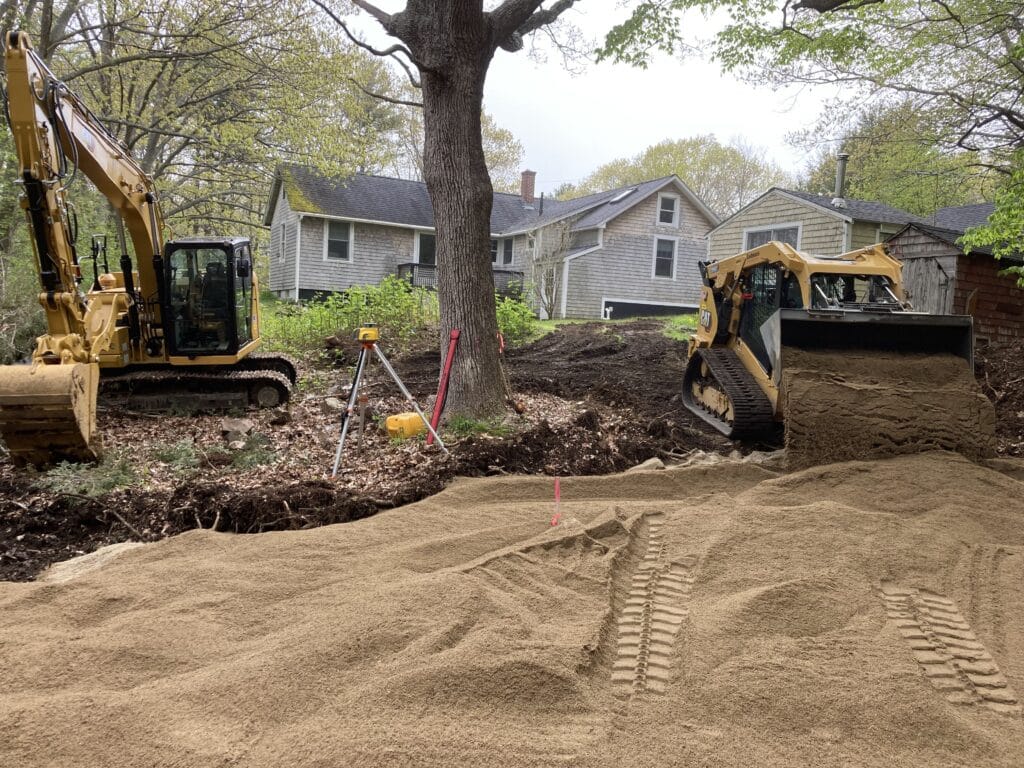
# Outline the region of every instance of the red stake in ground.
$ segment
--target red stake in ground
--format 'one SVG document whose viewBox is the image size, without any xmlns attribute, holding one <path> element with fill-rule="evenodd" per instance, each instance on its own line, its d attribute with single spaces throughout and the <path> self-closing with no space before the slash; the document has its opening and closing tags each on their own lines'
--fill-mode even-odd
<svg viewBox="0 0 1024 768">
<path fill-rule="evenodd" d="M 431 426 L 436 432 L 445 404 L 448 385 L 451 370 L 460 333 L 459 329 L 453 329 L 450 334 L 450 340 L 439 383 L 439 387 L 431 420 Z M 426 445 L 432 445 L 434 440 L 433 435 L 429 434 L 426 440 Z"/>
</svg>

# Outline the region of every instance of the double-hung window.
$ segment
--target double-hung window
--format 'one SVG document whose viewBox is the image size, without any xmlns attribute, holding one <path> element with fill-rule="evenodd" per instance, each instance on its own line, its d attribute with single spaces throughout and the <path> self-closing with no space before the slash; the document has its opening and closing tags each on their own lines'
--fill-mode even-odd
<svg viewBox="0 0 1024 768">
<path fill-rule="evenodd" d="M 799 238 L 800 230 L 798 225 L 784 225 L 746 231 L 744 251 L 755 248 L 772 241 L 776 241 L 791 245 L 795 248 L 799 248 Z"/>
<path fill-rule="evenodd" d="M 510 265 L 513 260 L 513 238 L 506 238 L 503 242 L 503 248 L 502 265 Z"/>
<path fill-rule="evenodd" d="M 661 225 L 675 227 L 679 225 L 679 198 L 673 195 L 663 195 L 658 195 L 658 224 Z"/>
<path fill-rule="evenodd" d="M 326 221 L 325 258 L 329 260 L 346 261 L 351 261 L 351 222 Z"/>
<path fill-rule="evenodd" d="M 674 279 L 675 273 L 676 251 L 677 243 L 676 239 L 658 238 L 655 241 L 654 266 L 653 273 L 654 277 L 658 277 Z"/>
<path fill-rule="evenodd" d="M 492 265 L 496 265 L 498 262 L 499 245 L 500 241 L 497 239 L 491 239 L 490 244 L 490 249 L 491 259 Z"/>
</svg>

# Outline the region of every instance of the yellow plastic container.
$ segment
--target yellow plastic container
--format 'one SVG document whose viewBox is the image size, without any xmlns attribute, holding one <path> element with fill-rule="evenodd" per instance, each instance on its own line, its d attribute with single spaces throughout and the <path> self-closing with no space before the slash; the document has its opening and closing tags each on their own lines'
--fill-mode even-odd
<svg viewBox="0 0 1024 768">
<path fill-rule="evenodd" d="M 395 438 L 408 438 L 417 436 L 425 431 L 425 426 L 419 415 L 414 412 L 406 412 L 387 417 L 386 422 L 386 429 L 390 437 Z"/>
</svg>

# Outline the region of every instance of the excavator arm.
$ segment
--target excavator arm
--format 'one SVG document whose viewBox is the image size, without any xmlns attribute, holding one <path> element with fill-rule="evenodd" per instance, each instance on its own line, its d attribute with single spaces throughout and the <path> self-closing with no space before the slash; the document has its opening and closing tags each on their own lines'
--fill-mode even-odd
<svg viewBox="0 0 1024 768">
<path fill-rule="evenodd" d="M 150 302 L 145 319 L 140 319 L 140 298 L 158 294 L 163 222 L 152 181 L 125 149 L 66 85 L 57 79 L 32 48 L 27 34 L 15 31 L 4 36 L 7 81 L 6 108 L 19 166 L 19 182 L 24 188 L 21 202 L 28 220 L 48 332 L 38 338 L 30 366 L 0 367 L 0 433 L 15 460 L 37 463 L 55 458 L 90 459 L 97 455 L 93 439 L 100 360 L 119 357 L 128 362 L 148 327 L 159 323 L 159 302 Z M 81 271 L 76 246 L 76 221 L 66 193 L 78 172 L 90 179 L 119 214 L 132 239 L 137 261 L 134 269 L 127 254 L 122 256 L 119 276 L 103 275 L 103 287 L 86 298 L 80 289 Z"/>
</svg>

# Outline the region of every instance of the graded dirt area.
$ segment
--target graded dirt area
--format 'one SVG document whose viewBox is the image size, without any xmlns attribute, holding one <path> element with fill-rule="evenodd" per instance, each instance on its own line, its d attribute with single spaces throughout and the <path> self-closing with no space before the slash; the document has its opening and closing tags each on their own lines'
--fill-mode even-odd
<svg viewBox="0 0 1024 768">
<path fill-rule="evenodd" d="M 0 583 L 0 764 L 24 767 L 187 766 L 684 766 L 1017 766 L 1024 763 L 1024 484 L 952 453 L 927 453 L 879 461 L 835 464 L 787 474 L 749 461 L 602 477 L 563 479 L 560 525 L 551 527 L 553 482 L 544 476 L 461 480 L 433 498 L 343 525 L 246 537 L 198 530 L 54 573 L 35 583 Z"/>
</svg>

